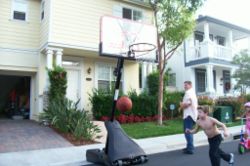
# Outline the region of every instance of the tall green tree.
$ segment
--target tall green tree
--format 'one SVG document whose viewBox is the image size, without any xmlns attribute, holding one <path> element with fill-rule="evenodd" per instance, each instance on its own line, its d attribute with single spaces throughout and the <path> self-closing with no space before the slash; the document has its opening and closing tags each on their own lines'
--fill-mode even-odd
<svg viewBox="0 0 250 166">
<path fill-rule="evenodd" d="M 244 50 L 242 51 L 234 57 L 233 62 L 235 64 L 239 66 L 239 67 L 235 72 L 233 75 L 233 78 L 235 78 L 237 82 L 235 88 L 240 90 L 242 95 L 244 95 L 246 94 L 246 90 L 250 87 L 250 51 L 248 50 Z"/>
<path fill-rule="evenodd" d="M 159 73 L 159 85 L 158 92 L 159 90 L 158 99 L 158 124 L 162 126 L 162 119 L 163 97 L 163 84 L 165 67 L 167 60 L 171 58 L 171 57 L 186 38 L 193 32 L 195 25 L 195 20 L 194 15 L 198 8 L 203 4 L 204 0 L 150 0 L 154 13 L 155 22 L 157 29 L 157 51 L 159 63 L 158 65 Z"/>
</svg>

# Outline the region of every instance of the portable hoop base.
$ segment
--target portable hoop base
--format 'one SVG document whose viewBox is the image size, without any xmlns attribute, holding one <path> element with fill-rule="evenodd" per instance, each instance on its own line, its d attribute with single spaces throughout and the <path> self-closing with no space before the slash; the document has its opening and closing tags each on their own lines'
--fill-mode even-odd
<svg viewBox="0 0 250 166">
<path fill-rule="evenodd" d="M 100 149 L 93 149 L 87 150 L 87 155 L 86 153 L 87 161 L 104 165 L 111 166 L 126 166 L 140 164 L 147 162 L 148 159 L 145 153 L 133 140 L 129 138 L 120 126 L 119 121 L 118 123 L 115 119 L 113 122 L 109 121 L 106 121 L 105 124 L 106 127 L 108 132 L 108 145 L 107 149 L 99 150 Z M 109 153 L 104 152 L 107 150 L 108 152 Z"/>
</svg>

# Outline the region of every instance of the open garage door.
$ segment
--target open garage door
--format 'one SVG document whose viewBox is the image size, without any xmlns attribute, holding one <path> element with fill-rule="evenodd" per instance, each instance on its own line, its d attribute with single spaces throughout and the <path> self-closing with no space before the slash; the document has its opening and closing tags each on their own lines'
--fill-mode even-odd
<svg viewBox="0 0 250 166">
<path fill-rule="evenodd" d="M 31 78 L 27 76 L 22 76 L 4 75 L 0 75 L 0 118 L 24 119 L 29 119 L 30 109 L 30 84 Z"/>
</svg>

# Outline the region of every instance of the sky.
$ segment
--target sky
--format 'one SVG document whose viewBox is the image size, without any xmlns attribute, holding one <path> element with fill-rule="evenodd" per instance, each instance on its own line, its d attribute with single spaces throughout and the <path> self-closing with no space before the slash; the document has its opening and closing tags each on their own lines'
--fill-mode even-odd
<svg viewBox="0 0 250 166">
<path fill-rule="evenodd" d="M 204 5 L 198 10 L 197 15 L 202 14 L 200 15 L 205 15 L 217 18 L 218 19 L 243 27 L 250 30 L 250 0 L 205 0 Z"/>
<path fill-rule="evenodd" d="M 213 17 L 224 21 L 250 30 L 250 0 L 205 0 L 205 1 L 202 7 L 197 11 L 196 18 L 198 18 L 198 15 L 205 15 Z M 235 44 L 236 50 L 239 51 L 243 49 L 249 49 L 250 44 L 248 39 L 242 39 L 244 40 L 237 41 Z"/>
</svg>

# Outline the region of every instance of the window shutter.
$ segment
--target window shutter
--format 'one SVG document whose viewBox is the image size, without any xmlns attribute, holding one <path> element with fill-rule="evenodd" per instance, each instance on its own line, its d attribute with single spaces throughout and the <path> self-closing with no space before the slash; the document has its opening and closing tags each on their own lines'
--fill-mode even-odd
<svg viewBox="0 0 250 166">
<path fill-rule="evenodd" d="M 119 5 L 114 5 L 113 8 L 113 16 L 119 17 L 122 18 L 122 7 Z"/>
</svg>

